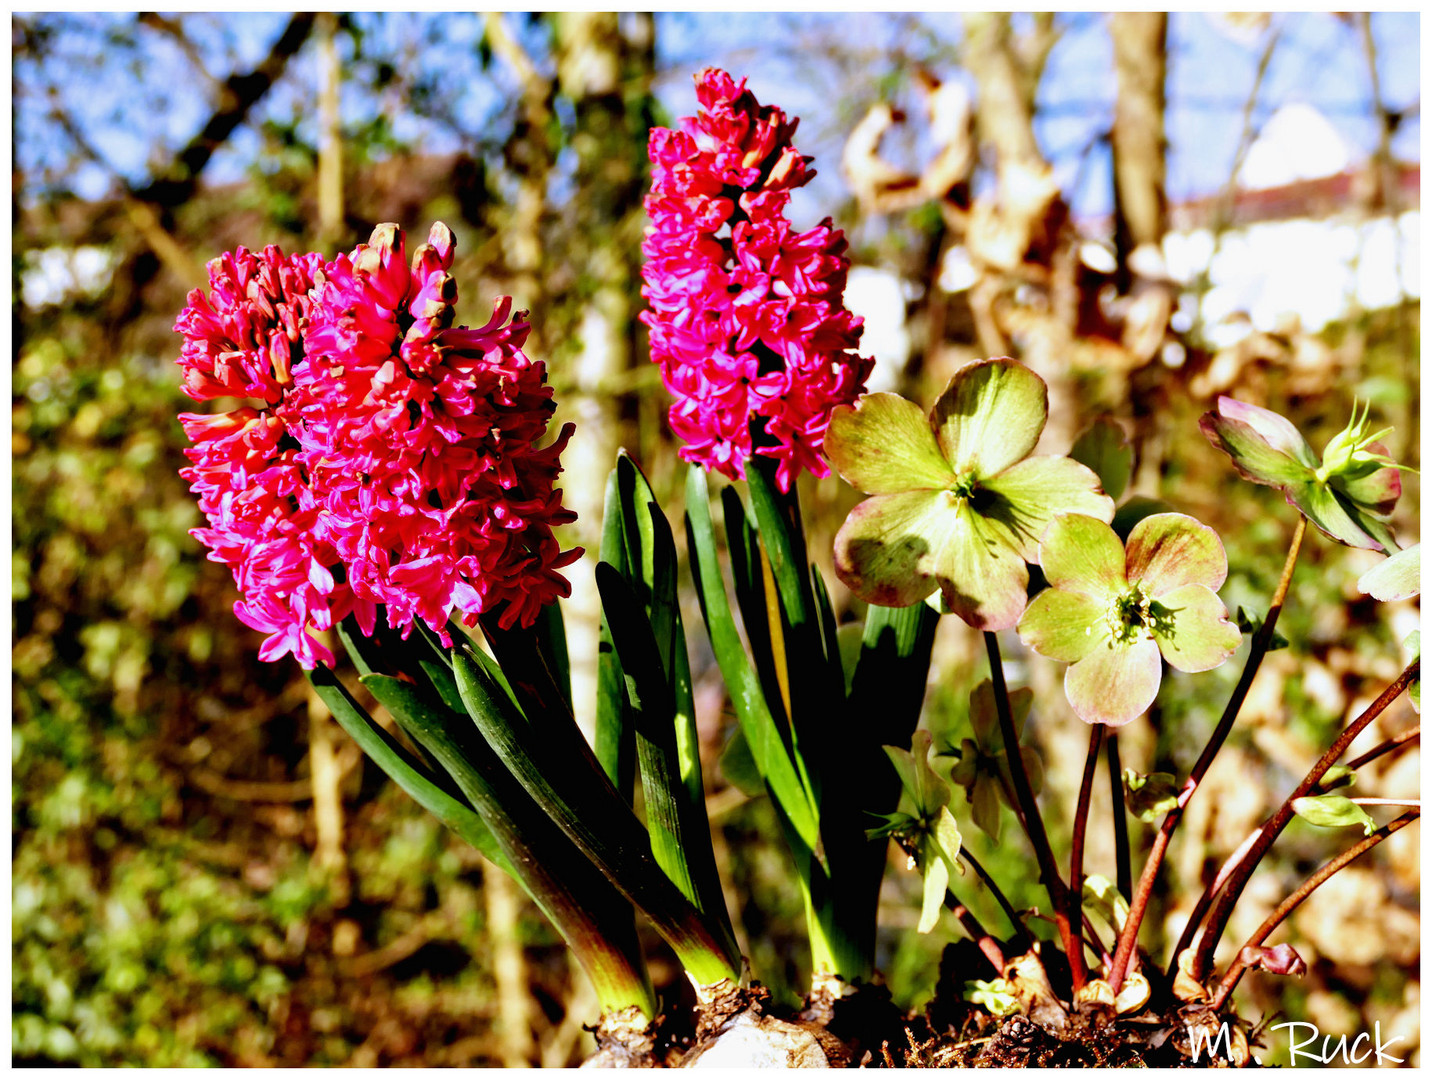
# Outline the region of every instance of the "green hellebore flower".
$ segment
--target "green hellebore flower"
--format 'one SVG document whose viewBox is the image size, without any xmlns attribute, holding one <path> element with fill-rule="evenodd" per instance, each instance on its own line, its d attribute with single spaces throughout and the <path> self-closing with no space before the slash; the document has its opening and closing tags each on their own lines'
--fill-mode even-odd
<svg viewBox="0 0 1432 1080">
<path fill-rule="evenodd" d="M 1017 807 L 1008 795 L 1013 785 L 1003 738 L 999 727 L 992 683 L 986 678 L 970 693 L 969 720 L 975 738 L 962 739 L 959 748 L 950 750 L 959 759 L 951 769 L 951 782 L 965 789 L 974 823 L 995 841 L 999 839 L 1001 824 L 1001 802 Z M 1019 688 L 1009 692 L 1009 704 L 1016 733 L 1021 733 L 1033 700 L 1033 692 L 1027 688 Z M 1033 791 L 1037 796 L 1042 786 L 1042 762 L 1036 750 L 1021 743 L 1020 754 Z"/>
<path fill-rule="evenodd" d="M 1347 427 L 1329 442 L 1320 461 L 1304 438 L 1290 422 L 1274 412 L 1227 397 L 1219 397 L 1216 410 L 1203 415 L 1199 425 L 1212 444 L 1229 456 L 1238 472 L 1248 480 L 1283 490 L 1286 500 L 1331 539 L 1356 548 L 1395 551 L 1397 546 L 1387 523 L 1401 492 L 1400 466 L 1387 457 L 1385 447 L 1377 441 L 1391 429 L 1371 434 L 1366 408 L 1359 417 L 1357 406 Z"/>
<path fill-rule="evenodd" d="M 1035 596 L 1017 627 L 1022 641 L 1044 656 L 1071 663 L 1065 677 L 1066 694 L 1077 715 L 1086 722 L 1120 726 L 1138 717 L 1154 701 L 1162 678 L 1160 656 L 1177 669 L 1191 673 L 1219 666 L 1237 649 L 1242 637 L 1216 593 L 1228 574 L 1225 552 L 1216 532 L 1184 514 L 1166 513 L 1146 517 L 1131 531 L 1126 548 L 1108 525 L 1084 515 L 1057 516 L 1040 545 L 1039 562 L 1051 587 Z"/>
<path fill-rule="evenodd" d="M 1362 575 L 1356 582 L 1360 591 L 1382 601 L 1407 600 L 1420 594 L 1420 542 L 1389 557 Z"/>
<path fill-rule="evenodd" d="M 1047 419 L 1047 388 L 1034 371 L 1002 357 L 968 364 L 956 373 L 927 418 L 915 404 L 891 393 L 874 393 L 834 410 L 825 438 L 826 455 L 849 484 L 873 496 L 853 509 L 834 541 L 836 574 L 861 599 L 884 606 L 907 607 L 941 589 L 946 606 L 978 630 L 993 631 L 1014 626 L 1026 604 L 1029 562 L 1034 560 L 1040 538 L 1053 516 L 1064 511 L 1088 514 L 1106 523 L 1113 517 L 1113 501 L 1101 491 L 1095 472 L 1063 456 L 1030 456 Z"/>
</svg>

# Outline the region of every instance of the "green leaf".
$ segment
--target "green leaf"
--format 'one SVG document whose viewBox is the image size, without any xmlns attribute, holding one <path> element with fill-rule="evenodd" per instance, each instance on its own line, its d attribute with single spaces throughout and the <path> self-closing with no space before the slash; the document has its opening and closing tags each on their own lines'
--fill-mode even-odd
<svg viewBox="0 0 1432 1080">
<path fill-rule="evenodd" d="M 1132 478 L 1134 452 L 1121 426 L 1110 418 L 1099 418 L 1079 436 L 1069 453 L 1069 457 L 1094 471 L 1099 477 L 1102 488 L 1109 497 L 1117 502 Z"/>
<path fill-rule="evenodd" d="M 1114 883 L 1102 875 L 1092 874 L 1085 877 L 1082 893 L 1084 908 L 1099 915 L 1111 928 L 1117 936 L 1121 933 L 1129 913 L 1129 905 Z"/>
<path fill-rule="evenodd" d="M 964 997 L 970 1003 L 984 1008 L 993 1015 L 998 1017 L 1015 1015 L 1023 1009 L 1014 985 L 1006 979 L 1000 978 L 989 981 L 974 980 L 964 983 Z"/>
<path fill-rule="evenodd" d="M 1256 636 L 1261 629 L 1264 621 L 1261 617 L 1249 616 L 1241 606 L 1237 610 L 1234 622 L 1241 633 Z M 1289 643 L 1288 639 L 1275 630 L 1268 648 L 1269 652 L 1288 647 Z"/>
<path fill-rule="evenodd" d="M 594 751 L 599 762 L 618 792 L 630 802 L 634 795 L 636 760 L 634 734 L 628 722 L 625 682 L 619 657 L 614 646 L 607 613 L 603 609 L 599 632 Z M 604 501 L 602 534 L 599 559 L 625 573 L 626 565 L 622 512 L 618 488 L 618 470 L 614 467 L 608 476 Z"/>
<path fill-rule="evenodd" d="M 818 845 L 819 827 L 814 802 L 796 770 L 735 627 L 718 562 L 705 472 L 697 467 L 689 467 L 687 490 L 687 530 L 693 571 L 710 640 L 739 721 L 754 759 L 778 806 L 804 844 L 813 852 Z"/>
<path fill-rule="evenodd" d="M 739 963 L 734 940 L 723 920 L 705 916 L 665 875 L 653 858 L 647 832 L 611 786 L 593 758 L 582 759 L 549 738 L 530 738 L 530 729 L 513 718 L 510 704 L 466 651 L 454 652 L 454 671 L 469 714 L 486 743 L 534 801 L 625 896 L 644 912 L 693 977 L 706 984 L 737 976 Z"/>
<path fill-rule="evenodd" d="M 1420 594 L 1420 542 L 1387 558 L 1363 574 L 1358 580 L 1358 590 L 1384 602 L 1409 599 Z"/>
<path fill-rule="evenodd" d="M 1176 807 L 1178 802 L 1178 791 L 1176 779 L 1172 773 L 1156 772 L 1146 776 L 1126 768 L 1123 773 L 1126 802 L 1129 810 L 1143 822 L 1151 824 Z"/>
<path fill-rule="evenodd" d="M 886 393 L 865 394 L 853 407 L 843 406 L 833 411 L 824 441 L 824 452 L 841 476 L 857 490 L 871 494 L 886 494 L 920 488 L 940 489 L 950 486 L 955 478 L 952 468 L 942 455 L 929 420 L 919 406 L 897 395 Z"/>
<path fill-rule="evenodd" d="M 630 904 L 604 877 L 522 787 L 468 718 L 451 711 L 410 683 L 374 673 L 362 681 L 410 735 L 442 764 L 480 815 L 515 874 L 569 944 L 596 985 L 603 1001 L 619 1007 L 636 1004 L 653 1016 L 651 989 L 643 966 Z M 510 701 L 494 681 L 487 688 L 489 707 L 511 708 Z M 482 671 L 463 656 L 468 672 Z"/>
<path fill-rule="evenodd" d="M 315 691 L 337 721 L 367 755 L 407 794 L 490 860 L 509 874 L 513 873 L 511 865 L 480 816 L 467 802 L 454 782 L 446 773 L 434 773 L 415 758 L 368 716 L 328 668 L 320 666 L 306 673 Z"/>
<path fill-rule="evenodd" d="M 767 794 L 765 783 L 755 761 L 744 733 L 738 725 L 733 731 L 719 759 L 719 770 L 727 782 L 752 799 Z"/>
<path fill-rule="evenodd" d="M 1295 814 L 1314 825 L 1322 827 L 1343 827 L 1357 825 L 1363 826 L 1365 835 L 1370 835 L 1377 829 L 1374 820 L 1357 804 L 1345 796 L 1332 794 L 1319 796 L 1306 796 L 1293 800 L 1292 807 Z"/>
</svg>

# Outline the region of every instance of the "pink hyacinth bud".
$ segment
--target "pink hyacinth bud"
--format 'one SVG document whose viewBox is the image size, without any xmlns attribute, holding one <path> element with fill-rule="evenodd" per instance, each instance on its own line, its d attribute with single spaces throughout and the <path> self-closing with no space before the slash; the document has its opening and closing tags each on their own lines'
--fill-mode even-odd
<svg viewBox="0 0 1432 1080">
<path fill-rule="evenodd" d="M 855 355 L 862 322 L 844 309 L 842 298 L 848 266 L 843 235 L 826 221 L 806 233 L 794 233 L 785 216 L 791 190 L 808 182 L 815 172 L 789 142 L 798 124 L 774 106 L 761 106 L 745 85 L 721 70 L 707 69 L 696 76 L 699 115 L 682 120 L 681 130 L 653 129 L 649 146 L 654 178 L 645 205 L 651 222 L 646 231 L 643 293 L 651 308 L 640 316 L 650 331 L 651 353 L 674 400 L 668 415 L 674 433 L 684 441 L 683 458 L 740 479 L 752 453 L 777 459 L 777 485 L 788 491 L 802 469 L 828 476 L 821 449 L 831 410 L 860 396 L 874 361 Z"/>
</svg>

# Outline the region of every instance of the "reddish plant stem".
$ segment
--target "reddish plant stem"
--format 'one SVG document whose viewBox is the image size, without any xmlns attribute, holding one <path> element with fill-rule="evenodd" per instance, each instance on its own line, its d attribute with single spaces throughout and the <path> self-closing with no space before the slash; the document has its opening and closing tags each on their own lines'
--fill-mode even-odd
<svg viewBox="0 0 1432 1080">
<path fill-rule="evenodd" d="M 1373 760 L 1397 749 L 1413 739 L 1418 738 L 1420 734 L 1420 724 L 1394 736 L 1349 762 L 1348 768 L 1354 771 Z"/>
<path fill-rule="evenodd" d="M 1211 1008 L 1216 1012 L 1222 1009 L 1229 996 L 1237 986 L 1249 963 L 1244 958 L 1245 950 L 1258 947 L 1313 891 L 1343 868 L 1389 836 L 1410 824 L 1420 816 L 1420 810 L 1412 810 L 1372 833 L 1363 840 L 1329 862 L 1310 877 L 1293 893 L 1280 903 L 1245 944 L 1220 983 L 1211 1002 Z"/>
<path fill-rule="evenodd" d="M 1179 795 L 1178 804 L 1168 812 L 1157 833 L 1130 903 L 1130 912 L 1118 941 L 1108 980 L 1111 988 L 1117 996 L 1128 970 L 1137 941 L 1137 937 L 1152 894 L 1154 881 L 1165 857 L 1170 840 L 1187 806 L 1231 730 L 1272 641 L 1275 626 L 1287 593 L 1306 528 L 1306 519 L 1299 515 L 1279 581 L 1262 625 L 1254 637 L 1244 669 L 1220 720 Z"/>
<path fill-rule="evenodd" d="M 1248 853 L 1267 822 L 1252 832 L 1224 863 L 1211 883 L 1200 896 L 1173 951 L 1168 966 L 1167 975 L 1171 980 L 1177 972 L 1178 958 L 1191 943 L 1203 921 L 1212 902 L 1234 869 Z M 1348 768 L 1353 771 L 1403 746 L 1420 735 L 1420 724 L 1388 739 L 1349 762 Z M 1312 794 L 1324 793 L 1321 780 Z"/>
<path fill-rule="evenodd" d="M 1116 883 L 1119 891 L 1126 901 L 1132 896 L 1131 855 L 1122 779 L 1122 771 L 1116 730 L 1109 730 L 1105 738 L 1107 762 L 1111 788 L 1113 825 L 1116 863 Z"/>
<path fill-rule="evenodd" d="M 1279 808 L 1260 829 L 1248 852 L 1232 869 L 1222 890 L 1216 897 L 1204 927 L 1196 942 L 1190 973 L 1195 979 L 1203 979 L 1211 969 L 1213 956 L 1233 908 L 1258 864 L 1295 815 L 1293 804 L 1295 800 L 1314 793 L 1321 779 L 1343 754 L 1356 737 L 1399 696 L 1417 675 L 1420 668 L 1420 660 L 1414 662 L 1355 720 L 1339 736 Z"/>
<path fill-rule="evenodd" d="M 1030 939 L 1029 934 L 1017 912 L 1001 889 L 981 863 L 966 850 L 962 849 L 958 856 L 968 862 L 989 889 L 1007 917 L 1021 946 L 1027 949 Z"/>
<path fill-rule="evenodd" d="M 1082 947 L 1075 924 L 1068 922 L 1066 888 L 1059 872 L 1019 749 L 1018 736 L 1012 718 L 997 637 L 994 632 L 984 631 L 984 637 L 988 655 L 997 713 L 1009 771 L 1019 803 L 1026 831 L 1034 848 L 1042 881 L 1049 895 L 1059 933 L 1067 955 L 1073 955 Z"/>
<path fill-rule="evenodd" d="M 1071 926 L 1082 927 L 1084 921 L 1082 903 L 1084 846 L 1093 782 L 1105 729 L 1103 724 L 1094 724 L 1092 729 L 1074 817 L 1071 845 L 1069 884 L 1067 891 L 1068 919 Z M 1077 994 L 1084 986 L 1087 976 L 1082 948 L 1076 948 L 1068 955 L 1073 991 Z"/>
<path fill-rule="evenodd" d="M 948 905 L 967 934 L 976 944 L 982 953 L 995 969 L 997 977 L 1003 977 L 1006 961 L 998 943 L 985 929 L 975 916 L 950 891 L 947 901 Z"/>
</svg>

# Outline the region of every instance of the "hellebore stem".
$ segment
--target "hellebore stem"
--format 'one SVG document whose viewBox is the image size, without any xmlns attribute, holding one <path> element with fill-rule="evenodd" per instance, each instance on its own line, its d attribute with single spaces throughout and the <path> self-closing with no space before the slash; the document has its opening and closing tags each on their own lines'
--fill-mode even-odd
<svg viewBox="0 0 1432 1080">
<path fill-rule="evenodd" d="M 1252 641 L 1250 652 L 1239 680 L 1214 732 L 1194 766 L 1174 808 L 1169 811 L 1159 829 L 1130 903 L 1130 912 L 1118 941 L 1108 980 L 1111 989 L 1117 996 L 1128 970 L 1137 941 L 1137 936 L 1152 894 L 1154 881 L 1165 857 L 1170 840 L 1187 806 L 1231 730 L 1272 641 L 1277 620 L 1283 606 L 1306 528 L 1306 519 L 1299 515 L 1279 581 L 1262 625 Z"/>
<path fill-rule="evenodd" d="M 988 654 L 997 713 L 1009 771 L 1019 802 L 1026 831 L 1034 848 L 1041 878 L 1050 897 L 1055 919 L 1066 953 L 1072 957 L 1082 947 L 1076 926 L 1070 924 L 1067 912 L 1066 888 L 1059 872 L 1019 749 L 1018 735 L 1013 722 L 997 638 L 995 632 L 985 631 L 984 637 Z"/>
<path fill-rule="evenodd" d="M 1126 901 L 1132 896 L 1131 854 L 1122 781 L 1122 771 L 1116 730 L 1109 730 L 1105 739 L 1107 763 L 1111 788 L 1112 806 L 1112 818 L 1116 864 L 1116 883 L 1119 891 Z"/>
<path fill-rule="evenodd" d="M 1026 950 L 1029 939 L 1029 934 L 1017 912 L 1001 889 L 981 863 L 966 850 L 962 849 L 958 856 L 968 862 L 989 889 L 1010 922 L 1017 939 Z"/>
<path fill-rule="evenodd" d="M 1071 927 L 1080 928 L 1083 923 L 1082 894 L 1084 876 L 1083 869 L 1085 839 L 1093 782 L 1104 732 L 1104 725 L 1094 724 L 1092 729 L 1073 822 L 1070 863 L 1069 886 L 1067 891 L 1068 919 Z M 1076 948 L 1069 955 L 1073 992 L 1077 994 L 1084 986 L 1087 974 L 1082 948 Z"/>
<path fill-rule="evenodd" d="M 1340 870 L 1385 839 L 1419 818 L 1421 810 L 1411 810 L 1374 832 L 1352 847 L 1326 864 L 1306 880 L 1274 910 L 1245 944 L 1220 983 L 1210 1004 L 1215 1012 L 1219 1011 L 1238 984 L 1249 963 L 1243 958 L 1246 950 L 1257 947 L 1316 889 Z"/>
<path fill-rule="evenodd" d="M 1202 934 L 1198 940 L 1190 974 L 1200 980 L 1211 970 L 1213 955 L 1235 904 L 1260 861 L 1295 816 L 1293 802 L 1313 793 L 1322 778 L 1359 734 L 1403 692 L 1420 671 L 1420 661 L 1414 661 L 1368 708 L 1343 731 L 1278 809 L 1260 828 L 1243 858 L 1230 870 L 1223 888 L 1214 901 Z"/>
</svg>

